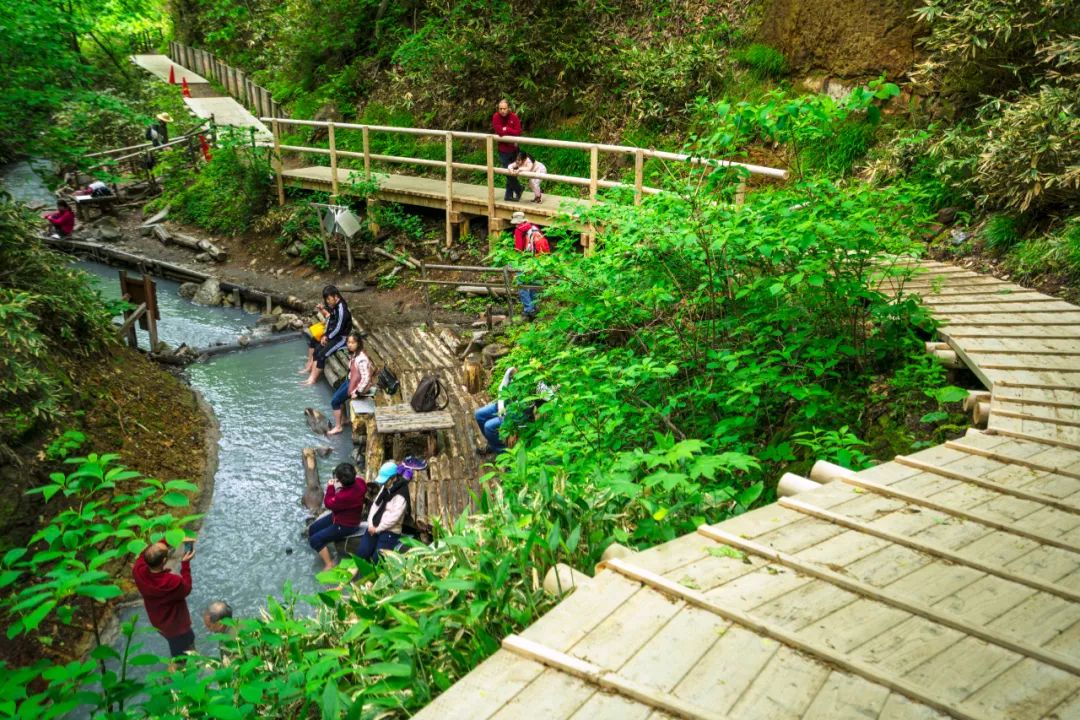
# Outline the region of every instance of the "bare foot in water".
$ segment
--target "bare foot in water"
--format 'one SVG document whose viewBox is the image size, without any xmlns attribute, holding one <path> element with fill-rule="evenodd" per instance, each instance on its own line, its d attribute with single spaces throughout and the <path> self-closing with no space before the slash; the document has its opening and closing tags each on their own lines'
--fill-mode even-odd
<svg viewBox="0 0 1080 720">
<path fill-rule="evenodd" d="M 316 380 L 312 380 L 311 379 L 298 383 L 302 386 L 311 386 L 315 384 L 316 384 Z"/>
<path fill-rule="evenodd" d="M 338 425 L 331 429 L 325 434 L 329 435 L 335 435 L 340 433 L 344 430 L 342 425 Z"/>
</svg>

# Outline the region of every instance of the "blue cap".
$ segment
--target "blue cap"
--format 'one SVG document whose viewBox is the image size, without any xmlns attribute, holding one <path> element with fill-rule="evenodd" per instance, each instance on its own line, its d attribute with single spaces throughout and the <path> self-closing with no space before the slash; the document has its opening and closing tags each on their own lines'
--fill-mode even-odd
<svg viewBox="0 0 1080 720">
<path fill-rule="evenodd" d="M 393 461 L 387 461 L 381 466 L 375 481 L 379 485 L 385 484 L 396 475 L 398 474 L 398 465 Z"/>
</svg>

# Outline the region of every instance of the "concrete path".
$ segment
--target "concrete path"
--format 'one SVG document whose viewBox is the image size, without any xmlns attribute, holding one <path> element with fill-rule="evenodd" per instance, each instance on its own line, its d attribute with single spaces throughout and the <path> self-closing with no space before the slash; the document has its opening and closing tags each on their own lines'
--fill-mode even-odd
<svg viewBox="0 0 1080 720">
<path fill-rule="evenodd" d="M 212 115 L 217 124 L 238 127 L 249 127 L 255 129 L 255 139 L 257 143 L 272 143 L 272 135 L 268 128 L 234 99 L 227 97 L 205 97 L 201 98 L 184 98 L 185 103 L 196 116 L 209 119 Z"/>
<path fill-rule="evenodd" d="M 189 85 L 196 84 L 208 84 L 207 80 L 191 70 L 175 62 L 165 55 L 155 55 L 143 54 L 132 56 L 132 61 L 137 65 L 165 82 L 169 81 L 170 67 L 174 70 L 175 81 L 178 85 L 184 77 Z"/>
</svg>

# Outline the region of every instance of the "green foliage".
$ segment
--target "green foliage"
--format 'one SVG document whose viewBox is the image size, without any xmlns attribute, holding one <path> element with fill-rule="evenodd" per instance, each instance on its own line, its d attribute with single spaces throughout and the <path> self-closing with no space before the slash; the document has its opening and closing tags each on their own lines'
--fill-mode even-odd
<svg viewBox="0 0 1080 720">
<path fill-rule="evenodd" d="M 4 268 L 0 278 L 0 343 L 5 349 L 0 358 L 0 454 L 10 453 L 10 447 L 26 433 L 59 417 L 70 384 L 67 371 L 61 359 L 84 358 L 101 349 L 112 337 L 110 327 L 111 319 L 99 296 L 82 273 L 69 268 L 66 258 L 46 248 L 35 230 L 35 223 L 4 195 L 0 200 L 0 267 Z"/>
<path fill-rule="evenodd" d="M 1006 256 L 1005 260 L 1008 270 L 1023 278 L 1031 278 L 1049 273 L 1063 275 L 1071 279 L 1080 278 L 1080 218 L 1073 217 L 1054 231 L 1017 244 Z"/>
<path fill-rule="evenodd" d="M 49 443 L 45 451 L 45 457 L 49 460 L 63 460 L 70 456 L 72 452 L 76 451 L 82 447 L 86 440 L 85 434 L 79 431 L 73 430 L 66 430 L 64 433 Z"/>
<path fill-rule="evenodd" d="M 268 204 L 272 176 L 265 148 L 252 147 L 244 132 L 222 134 L 209 162 L 204 164 L 183 150 L 163 154 L 159 167 L 164 189 L 163 196 L 157 201 L 158 205 L 170 205 L 175 216 L 211 231 L 225 234 L 236 235 L 249 229 Z"/>
<path fill-rule="evenodd" d="M 753 43 L 735 52 L 732 56 L 738 64 L 746 68 L 762 79 L 777 79 L 787 74 L 787 63 L 783 54 L 770 46 L 758 43 Z"/>
<path fill-rule="evenodd" d="M 370 209 L 368 220 L 374 222 L 384 229 L 388 230 L 392 233 L 400 233 L 407 240 L 417 241 L 423 239 L 425 235 L 425 227 L 421 217 L 406 210 L 402 205 L 395 203 L 379 203 Z"/>
<path fill-rule="evenodd" d="M 987 248 L 997 252 L 1003 252 L 1009 250 L 1019 241 L 1021 236 L 1019 226 L 1015 217 L 1003 214 L 990 215 L 980 233 Z"/>
</svg>

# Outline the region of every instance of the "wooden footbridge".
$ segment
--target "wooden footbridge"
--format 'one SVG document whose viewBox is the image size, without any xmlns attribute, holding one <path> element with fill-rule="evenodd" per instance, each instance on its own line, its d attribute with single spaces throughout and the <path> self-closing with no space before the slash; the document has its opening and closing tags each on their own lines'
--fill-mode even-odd
<svg viewBox="0 0 1080 720">
<path fill-rule="evenodd" d="M 506 718 L 762 718 L 855 718 L 1080 719 L 1080 308 L 1022 287 L 948 265 L 927 262 L 920 275 L 891 289 L 918 293 L 942 322 L 941 339 L 990 389 L 989 427 L 858 473 L 819 461 L 808 478 L 784 476 L 781 501 L 645 551 L 608 559 L 567 598 L 432 703 L 416 717 L 426 720 Z"/>
</svg>

